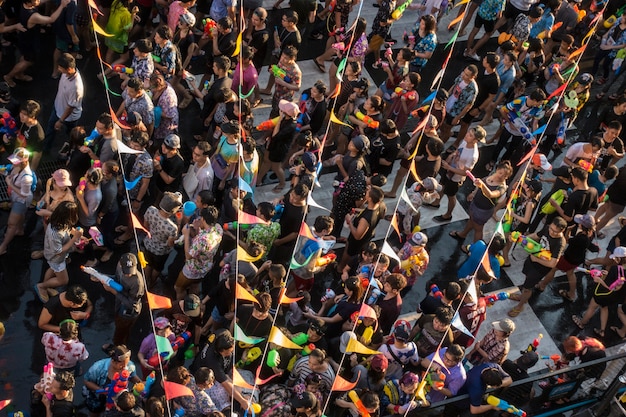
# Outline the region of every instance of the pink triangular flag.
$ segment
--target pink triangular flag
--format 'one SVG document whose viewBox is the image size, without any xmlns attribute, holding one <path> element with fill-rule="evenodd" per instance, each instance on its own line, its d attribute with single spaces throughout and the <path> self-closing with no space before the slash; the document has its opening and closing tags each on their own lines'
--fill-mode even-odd
<svg viewBox="0 0 626 417">
<path fill-rule="evenodd" d="M 150 236 L 151 238 L 151 233 L 141 224 L 133 212 L 131 210 L 131 219 L 133 227 L 133 228 L 142 230 L 146 232 L 149 238 Z"/>
<path fill-rule="evenodd" d="M 168 400 L 175 398 L 184 396 L 188 396 L 195 397 L 191 389 L 183 385 L 176 383 L 167 381 L 163 381 L 166 398 Z"/>
</svg>

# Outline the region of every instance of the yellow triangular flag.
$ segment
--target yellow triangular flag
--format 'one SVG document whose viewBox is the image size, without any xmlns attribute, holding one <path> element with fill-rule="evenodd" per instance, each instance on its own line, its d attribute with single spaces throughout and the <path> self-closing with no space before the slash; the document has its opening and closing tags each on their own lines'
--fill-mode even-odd
<svg viewBox="0 0 626 417">
<path fill-rule="evenodd" d="M 346 348 L 346 352 L 355 353 L 359 353 L 367 355 L 372 355 L 380 353 L 379 351 L 373 350 L 368 348 L 361 343 L 357 340 L 351 338 L 348 342 Z"/>
<path fill-rule="evenodd" d="M 96 22 L 92 17 L 92 22 L 94 31 L 106 37 L 111 37 L 114 35 L 106 33 Z"/>
<path fill-rule="evenodd" d="M 238 246 L 237 253 L 237 259 L 238 261 L 249 262 L 253 263 L 261 259 L 263 255 L 263 252 L 257 256 L 255 257 L 252 256 L 240 246 Z"/>
<path fill-rule="evenodd" d="M 419 398 L 424 404 L 428 403 L 425 397 L 425 386 L 427 382 L 425 378 L 424 378 L 419 384 L 415 394 L 416 398 Z"/>
<path fill-rule="evenodd" d="M 276 344 L 276 345 L 290 349 L 302 349 L 302 347 L 298 345 L 293 342 L 282 333 L 283 332 L 274 325 L 271 330 L 270 335 L 268 339 L 268 342 Z"/>
<path fill-rule="evenodd" d="M 243 32 L 240 32 L 237 38 L 236 44 L 236 48 L 235 50 L 231 56 L 234 57 L 238 55 L 239 55 L 242 43 L 242 36 Z"/>
<path fill-rule="evenodd" d="M 330 121 L 334 123 L 350 127 L 350 128 L 354 128 L 352 126 L 339 120 L 335 115 L 334 112 L 334 110 L 331 110 Z"/>
</svg>

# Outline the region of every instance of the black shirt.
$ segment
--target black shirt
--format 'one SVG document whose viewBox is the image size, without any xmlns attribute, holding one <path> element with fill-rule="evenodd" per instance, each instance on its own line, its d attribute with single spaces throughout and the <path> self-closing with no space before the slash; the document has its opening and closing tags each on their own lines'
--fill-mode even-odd
<svg viewBox="0 0 626 417">
<path fill-rule="evenodd" d="M 608 187 L 607 192 L 610 201 L 615 204 L 620 205 L 626 205 L 626 193 L 623 191 L 626 190 L 626 169 L 622 168 L 613 183 Z"/>
<path fill-rule="evenodd" d="M 272 318 L 269 316 L 262 320 L 257 319 L 253 315 L 253 311 L 254 307 L 251 305 L 242 305 L 237 310 L 238 324 L 245 335 L 256 337 L 264 337 L 269 334 L 272 327 Z"/>
<path fill-rule="evenodd" d="M 370 159 L 369 157 L 371 173 L 374 174 L 384 175 L 388 177 L 392 172 L 394 162 L 400 150 L 400 135 L 393 138 L 386 138 L 385 136 L 381 136 L 372 143 Z M 380 159 L 390 162 L 390 165 L 384 165 L 380 163 Z"/>
<path fill-rule="evenodd" d="M 66 307 L 63 306 L 60 299 L 60 295 L 65 293 L 61 293 L 49 298 L 48 302 L 44 303 L 44 308 L 48 310 L 52 317 L 48 324 L 57 325 L 64 320 L 68 319 L 72 319 L 71 312 L 76 311 L 84 312 L 87 308 L 87 303 L 83 306 L 78 308 Z M 83 320 L 75 320 L 80 323 Z"/>
<path fill-rule="evenodd" d="M 484 101 L 488 98 L 490 94 L 496 95 L 498 91 L 500 84 L 500 80 L 498 75 L 495 71 L 491 74 L 487 74 L 486 75 L 484 71 L 479 74 L 476 80 L 478 87 L 478 92 L 476 98 L 474 102 L 474 108 L 477 108 L 482 105 Z"/>
<path fill-rule="evenodd" d="M 249 40 L 248 45 L 256 50 L 253 57 L 252 61 L 255 68 L 259 71 L 263 65 L 267 51 L 269 38 L 270 38 L 269 30 L 266 28 L 258 30 L 253 29 Z"/>
<path fill-rule="evenodd" d="M 597 208 L 597 201 L 598 197 L 596 188 L 591 187 L 586 190 L 577 190 L 572 192 L 562 207 L 565 215 L 572 217 L 576 214 L 585 214 L 588 210 Z M 570 226 L 574 224 L 573 219 L 569 222 Z"/>
<path fill-rule="evenodd" d="M 617 153 L 624 153 L 624 145 L 622 140 L 618 137 L 613 141 L 609 143 L 607 142 L 604 143 L 604 147 L 600 151 L 600 155 L 597 160 L 595 166 L 600 172 L 604 172 L 604 171 L 609 165 L 613 157 L 607 153 L 608 148 L 612 146 Z"/>
<path fill-rule="evenodd" d="M 175 192 L 179 190 L 182 179 L 182 175 L 184 171 L 184 161 L 182 157 L 178 152 L 173 157 L 169 158 L 163 156 L 161 160 L 161 168 L 165 173 L 174 179 L 171 184 L 166 184 L 159 173 L 156 176 L 156 184 L 158 189 L 162 192 L 170 191 L 171 192 Z"/>
<path fill-rule="evenodd" d="M 190 371 L 194 372 L 201 367 L 206 367 L 210 369 L 214 372 L 215 380 L 220 384 L 229 380 L 228 374 L 231 374 L 233 365 L 231 358 L 233 356 L 224 357 L 215 350 L 214 345 L 207 345 L 196 357 L 190 367 Z"/>
<path fill-rule="evenodd" d="M 585 255 L 587 250 L 590 250 L 592 252 L 598 252 L 599 250 L 597 245 L 593 244 L 591 240 L 585 233 L 581 232 L 574 236 L 569 239 L 567 248 L 565 250 L 563 255 L 566 260 L 571 264 L 575 265 L 579 265 L 585 261 Z"/>
</svg>

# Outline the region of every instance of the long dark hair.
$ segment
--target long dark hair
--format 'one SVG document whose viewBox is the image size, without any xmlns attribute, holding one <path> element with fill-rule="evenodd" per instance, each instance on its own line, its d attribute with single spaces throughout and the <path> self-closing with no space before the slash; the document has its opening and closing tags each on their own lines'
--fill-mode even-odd
<svg viewBox="0 0 626 417">
<path fill-rule="evenodd" d="M 55 208 L 50 217 L 49 223 L 51 227 L 58 231 L 64 230 L 68 230 L 76 224 L 78 220 L 78 208 L 75 202 L 71 201 L 63 201 Z"/>
</svg>

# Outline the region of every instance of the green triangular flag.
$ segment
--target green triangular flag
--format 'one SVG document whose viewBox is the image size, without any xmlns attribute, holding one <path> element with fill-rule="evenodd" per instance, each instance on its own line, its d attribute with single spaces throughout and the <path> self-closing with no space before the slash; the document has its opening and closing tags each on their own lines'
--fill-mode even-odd
<svg viewBox="0 0 626 417">
<path fill-rule="evenodd" d="M 455 42 L 459 34 L 459 31 L 457 30 L 452 37 L 445 46 L 444 49 L 444 50 L 446 49 Z M 460 26 L 459 24 L 459 28 L 460 30 Z"/>
<path fill-rule="evenodd" d="M 264 338 L 260 338 L 250 337 L 246 335 L 245 334 L 241 328 L 235 323 L 234 326 L 234 336 L 235 340 L 251 345 L 257 344 L 258 343 L 264 340 Z"/>
<path fill-rule="evenodd" d="M 163 360 L 168 360 L 174 353 L 169 339 L 163 336 L 155 335 L 156 344 L 157 350 L 159 354 Z"/>
</svg>

